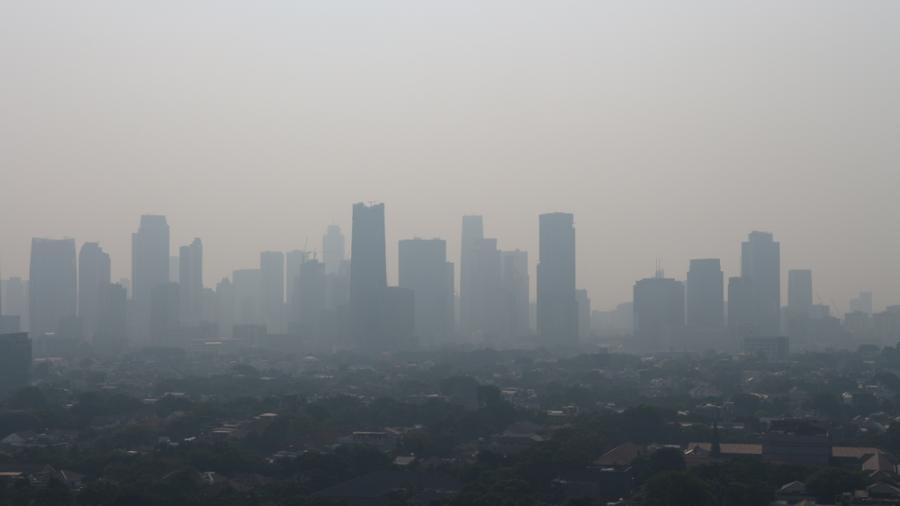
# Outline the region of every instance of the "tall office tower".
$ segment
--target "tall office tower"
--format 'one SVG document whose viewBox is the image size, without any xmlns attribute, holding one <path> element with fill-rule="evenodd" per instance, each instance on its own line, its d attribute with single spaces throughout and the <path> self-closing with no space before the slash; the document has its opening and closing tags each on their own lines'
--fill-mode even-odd
<svg viewBox="0 0 900 506">
<path fill-rule="evenodd" d="M 300 325 L 300 335 L 307 335 L 316 338 L 320 337 L 319 333 L 325 308 L 326 296 L 326 269 L 325 264 L 315 259 L 311 259 L 301 264 L 299 276 L 297 280 L 297 307 L 296 320 Z"/>
<path fill-rule="evenodd" d="M 861 291 L 858 296 L 851 299 L 849 305 L 850 313 L 859 312 L 871 315 L 873 312 L 873 296 L 871 291 Z"/>
<path fill-rule="evenodd" d="M 474 308 L 474 324 L 475 331 L 468 334 L 480 341 L 494 341 L 503 337 L 505 319 L 503 293 L 501 283 L 501 256 L 496 239 L 490 238 L 484 238 L 478 244 L 475 256 L 475 271 L 478 276 L 475 291 L 477 304 Z"/>
<path fill-rule="evenodd" d="M 202 299 L 204 289 L 203 282 L 203 244 L 199 238 L 195 238 L 190 245 L 180 246 L 179 253 L 178 279 L 180 294 L 181 314 L 182 322 L 195 324 L 203 319 Z"/>
<path fill-rule="evenodd" d="M 803 346 L 810 336 L 812 327 L 811 319 L 813 303 L 812 274 L 811 270 L 788 270 L 788 304 L 784 312 L 784 330 L 795 345 Z"/>
<path fill-rule="evenodd" d="M 234 271 L 232 276 L 233 286 L 233 325 L 262 325 L 264 321 L 261 310 L 262 276 L 260 269 L 243 269 Z"/>
<path fill-rule="evenodd" d="M 788 270 L 788 309 L 799 314 L 809 315 L 809 311 L 813 304 L 812 275 L 812 270 Z"/>
<path fill-rule="evenodd" d="M 500 252 L 501 274 L 501 285 L 503 304 L 502 315 L 504 319 L 504 329 L 503 334 L 507 337 L 515 339 L 525 337 L 531 334 L 529 318 L 530 294 L 530 279 L 528 269 L 528 255 L 526 251 L 515 250 Z"/>
<path fill-rule="evenodd" d="M 756 323 L 756 305 L 750 280 L 742 277 L 730 277 L 728 284 L 728 327 L 732 336 L 739 339 L 746 337 L 758 336 L 759 332 Z"/>
<path fill-rule="evenodd" d="M 301 250 L 292 250 L 285 253 L 285 272 L 286 310 L 288 313 L 285 320 L 290 323 L 297 323 L 299 316 L 299 301 L 296 293 L 298 288 L 299 279 L 302 264 L 309 260 L 310 256 L 309 252 Z"/>
<path fill-rule="evenodd" d="M 447 262 L 446 241 L 439 239 L 416 239 L 399 241 L 399 287 L 413 290 L 414 332 L 420 343 L 427 345 L 438 345 L 446 342 L 451 333 L 453 317 L 453 303 L 452 264 Z"/>
<path fill-rule="evenodd" d="M 470 336 L 477 332 L 481 326 L 480 318 L 477 317 L 483 304 L 482 283 L 479 274 L 479 253 L 484 239 L 483 226 L 483 218 L 479 216 L 462 216 L 462 227 L 460 267 L 460 327 L 463 332 Z"/>
<path fill-rule="evenodd" d="M 75 318 L 77 299 L 77 285 L 75 243 L 73 239 L 56 240 L 35 238 L 32 242 L 30 269 L 30 288 L 29 292 L 30 328 L 31 335 L 39 337 L 47 333 L 62 333 L 62 322 Z"/>
<path fill-rule="evenodd" d="M 329 225 L 323 237 L 322 255 L 326 270 L 326 274 L 334 274 L 339 272 L 342 263 L 345 259 L 345 238 L 339 226 L 335 225 Z"/>
<path fill-rule="evenodd" d="M 32 344 L 27 333 L 11 333 L 9 334 L 0 334 L 0 397 L 5 397 L 16 390 L 29 385 L 32 359 Z"/>
<path fill-rule="evenodd" d="M 94 349 L 102 353 L 112 354 L 120 352 L 125 347 L 127 330 L 127 291 L 125 287 L 119 284 L 108 284 L 101 288 L 100 303 L 97 325 L 93 340 Z"/>
<path fill-rule="evenodd" d="M 584 340 L 590 338 L 592 333 L 591 324 L 591 302 L 587 290 L 581 289 L 576 290 L 576 297 L 578 313 L 578 335 L 579 339 Z"/>
<path fill-rule="evenodd" d="M 103 292 L 111 282 L 111 263 L 109 255 L 95 242 L 83 243 L 79 253 L 78 266 L 78 314 L 81 319 L 85 337 L 93 338 L 97 329 Z"/>
<path fill-rule="evenodd" d="M 279 334 L 285 332 L 284 317 L 285 271 L 285 261 L 283 252 L 267 251 L 260 254 L 261 293 L 260 301 L 263 320 L 269 334 Z"/>
<path fill-rule="evenodd" d="M 234 286 L 231 280 L 226 277 L 218 282 L 215 289 L 214 320 L 218 328 L 219 335 L 226 337 L 232 337 L 235 320 L 235 314 L 237 310 L 237 302 L 235 296 Z"/>
<path fill-rule="evenodd" d="M 2 313 L 11 316 L 18 316 L 21 330 L 25 330 L 29 322 L 28 305 L 28 282 L 18 277 L 13 277 L 4 281 L 3 292 Z"/>
<path fill-rule="evenodd" d="M 725 327 L 724 312 L 724 279 L 719 259 L 690 259 L 686 288 L 687 294 L 687 325 L 696 329 L 721 329 Z"/>
<path fill-rule="evenodd" d="M 748 280 L 752 296 L 755 314 L 754 323 L 760 335 L 771 336 L 780 335 L 781 300 L 780 295 L 780 244 L 773 240 L 773 234 L 764 232 L 754 231 L 749 234 L 748 239 L 742 243 L 742 262 L 741 277 Z"/>
<path fill-rule="evenodd" d="M 537 315 L 538 333 L 545 342 L 557 344 L 574 344 L 578 338 L 577 321 L 577 302 L 575 296 L 576 270 L 575 263 L 575 230 L 573 224 L 573 215 L 568 213 L 551 213 L 539 215 L 539 260 L 537 268 Z"/>
<path fill-rule="evenodd" d="M 387 287 L 386 274 L 385 231 L 384 204 L 367 205 L 362 202 L 353 205 L 353 218 L 351 252 L 350 299 L 351 332 L 356 344 L 366 347 L 382 348 L 388 345 L 382 334 L 385 292 Z"/>
<path fill-rule="evenodd" d="M 680 349 L 685 320 L 685 296 L 684 285 L 676 280 L 662 277 L 662 273 L 658 272 L 656 277 L 639 280 L 633 288 L 634 333 L 636 344 L 641 350 L 654 352 Z"/>
<path fill-rule="evenodd" d="M 169 227 L 164 216 L 154 215 L 142 215 L 138 231 L 132 235 L 132 298 L 141 309 L 149 308 L 153 292 L 156 287 L 170 282 L 169 276 L 170 258 Z"/>
</svg>

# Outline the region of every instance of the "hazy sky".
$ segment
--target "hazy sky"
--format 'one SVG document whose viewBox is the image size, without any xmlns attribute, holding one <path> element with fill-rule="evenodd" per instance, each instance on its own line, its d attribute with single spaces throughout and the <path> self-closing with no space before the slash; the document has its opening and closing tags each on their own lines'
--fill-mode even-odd
<svg viewBox="0 0 900 506">
<path fill-rule="evenodd" d="M 487 235 L 498 237 L 502 249 L 528 249 L 532 265 L 537 259 L 537 214 L 570 210 L 576 218 L 579 284 L 589 290 L 596 308 L 630 299 L 633 280 L 650 275 L 661 257 L 668 274 L 683 280 L 690 257 L 721 257 L 727 275 L 738 275 L 740 242 L 751 229 L 770 230 L 782 244 L 782 268 L 812 268 L 818 299 L 846 311 L 847 299 L 860 289 L 873 289 L 877 307 L 900 300 L 900 1 L 526 1 L 179 1 L 1 0 L 0 15 L 0 258 L 4 276 L 26 274 L 32 235 L 98 241 L 112 254 L 114 277 L 130 276 L 130 237 L 143 213 L 165 213 L 171 226 L 173 251 L 198 235 L 205 243 L 207 286 L 236 268 L 255 266 L 263 249 L 319 248 L 326 224 L 340 223 L 349 239 L 351 203 L 374 200 L 386 202 L 390 274 L 396 279 L 396 240 L 416 236 L 446 238 L 452 261 L 458 261 L 461 214 L 483 213 Z"/>
</svg>

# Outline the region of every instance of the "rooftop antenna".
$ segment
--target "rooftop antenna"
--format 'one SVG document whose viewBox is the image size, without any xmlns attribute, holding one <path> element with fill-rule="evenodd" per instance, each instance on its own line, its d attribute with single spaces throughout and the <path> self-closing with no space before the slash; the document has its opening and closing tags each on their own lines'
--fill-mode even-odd
<svg viewBox="0 0 900 506">
<path fill-rule="evenodd" d="M 656 264 L 655 277 L 658 279 L 664 278 L 664 272 L 662 264 L 662 260 L 658 257 L 656 259 Z"/>
</svg>

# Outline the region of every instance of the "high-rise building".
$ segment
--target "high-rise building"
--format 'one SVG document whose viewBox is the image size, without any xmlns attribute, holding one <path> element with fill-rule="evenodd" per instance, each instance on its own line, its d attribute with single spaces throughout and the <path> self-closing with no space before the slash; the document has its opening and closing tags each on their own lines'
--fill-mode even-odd
<svg viewBox="0 0 900 506">
<path fill-rule="evenodd" d="M 285 271 L 284 267 L 285 263 L 283 252 L 267 251 L 260 254 L 261 291 L 261 309 L 268 332 L 272 334 L 283 333 L 285 330 L 284 319 Z"/>
<path fill-rule="evenodd" d="M 788 303 L 784 313 L 784 329 L 787 335 L 797 344 L 801 346 L 806 345 L 811 332 L 812 322 L 813 293 L 812 286 L 812 270 L 794 270 L 788 271 Z"/>
<path fill-rule="evenodd" d="M 78 264 L 78 314 L 81 319 L 84 335 L 89 338 L 93 338 L 97 329 L 101 307 L 103 292 L 111 282 L 111 263 L 109 255 L 95 242 L 83 243 L 79 253 Z"/>
<path fill-rule="evenodd" d="M 643 279 L 635 283 L 633 291 L 634 331 L 635 343 L 640 350 L 654 352 L 676 350 L 681 349 L 681 338 L 683 334 L 685 322 L 685 296 L 684 285 L 679 281 L 664 277 L 659 271 L 656 277 Z"/>
<path fill-rule="evenodd" d="M 371 348 L 381 348 L 389 345 L 382 334 L 385 293 L 387 287 L 385 241 L 385 224 L 384 205 L 358 203 L 353 205 L 353 220 L 351 250 L 350 301 L 351 332 L 356 345 Z"/>
<path fill-rule="evenodd" d="M 18 389 L 27 386 L 30 381 L 30 374 L 32 359 L 32 344 L 27 333 L 10 333 L 8 334 L 0 334 L 0 397 L 4 397 Z"/>
<path fill-rule="evenodd" d="M 77 295 L 77 283 L 75 243 L 73 239 L 56 240 L 35 238 L 32 242 L 30 270 L 30 288 L 29 293 L 30 329 L 31 335 L 38 337 L 48 333 L 61 333 L 63 321 L 74 319 L 76 315 Z"/>
<path fill-rule="evenodd" d="M 164 216 L 156 215 L 142 215 L 138 231 L 132 235 L 132 297 L 136 304 L 143 309 L 148 308 L 155 288 L 170 282 L 169 276 L 170 256 L 169 227 Z"/>
<path fill-rule="evenodd" d="M 754 231 L 749 234 L 748 240 L 742 243 L 742 259 L 741 277 L 749 281 L 749 287 L 751 291 L 755 315 L 753 323 L 760 335 L 776 336 L 780 334 L 781 299 L 780 294 L 780 244 L 774 240 L 772 233 Z"/>
<path fill-rule="evenodd" d="M 446 241 L 439 239 L 417 239 L 399 241 L 399 287 L 412 290 L 413 296 L 414 318 L 414 332 L 420 343 L 434 345 L 446 342 L 451 333 L 453 316 L 453 293 L 452 264 L 447 262 Z"/>
<path fill-rule="evenodd" d="M 299 302 L 297 294 L 299 279 L 302 264 L 309 260 L 311 256 L 309 252 L 302 250 L 292 250 L 285 253 L 285 280 L 286 302 L 286 322 L 291 323 L 297 323 L 299 316 Z"/>
<path fill-rule="evenodd" d="M 568 213 L 550 213 L 539 215 L 539 260 L 537 268 L 537 315 L 538 333 L 545 342 L 557 344 L 574 344 L 578 338 L 577 319 L 575 248 L 574 216 Z"/>
<path fill-rule="evenodd" d="M 181 246 L 179 250 L 179 260 L 178 279 L 180 294 L 181 314 L 182 322 L 194 324 L 200 322 L 203 318 L 202 298 L 204 289 L 203 280 L 203 247 L 202 242 L 199 238 L 195 238 L 190 245 Z"/>
<path fill-rule="evenodd" d="M 688 273 L 686 286 L 687 296 L 687 325 L 696 329 L 720 329 L 725 327 L 724 314 L 724 278 L 719 259 L 691 259 Z"/>
<path fill-rule="evenodd" d="M 728 325 L 731 335 L 737 339 L 741 339 L 745 337 L 759 335 L 756 324 L 756 306 L 750 280 L 742 277 L 730 277 L 728 284 Z"/>
<path fill-rule="evenodd" d="M 812 275 L 812 270 L 804 270 L 797 269 L 788 271 L 788 308 L 794 311 L 809 315 L 809 310 L 813 304 Z"/>
<path fill-rule="evenodd" d="M 463 216 L 462 221 L 461 251 L 460 264 L 460 329 L 469 336 L 478 331 L 481 324 L 479 316 L 479 307 L 483 305 L 482 283 L 479 277 L 478 257 L 481 244 L 484 239 L 483 226 L 483 218 L 479 216 Z"/>
<path fill-rule="evenodd" d="M 525 337 L 531 334 L 529 317 L 530 295 L 530 279 L 528 269 L 528 255 L 526 251 L 518 250 L 500 252 L 501 269 L 502 313 L 504 320 L 504 329 L 503 333 L 506 337 L 515 339 Z"/>
<path fill-rule="evenodd" d="M 578 336 L 580 340 L 585 340 L 591 337 L 592 332 L 591 325 L 591 302 L 587 290 L 579 289 L 576 292 L 576 297 L 578 312 Z"/>
<path fill-rule="evenodd" d="M 506 316 L 504 310 L 504 294 L 501 279 L 502 270 L 501 263 L 501 253 L 498 248 L 497 239 L 491 238 L 480 238 L 476 243 L 470 259 L 470 287 L 468 291 L 468 299 L 469 309 L 463 322 L 468 325 L 463 334 L 482 344 L 493 342 L 505 336 L 506 322 Z"/>
<path fill-rule="evenodd" d="M 339 226 L 335 225 L 329 225 L 323 237 L 322 253 L 326 274 L 334 274 L 339 272 L 342 263 L 345 259 L 345 238 Z"/>
</svg>

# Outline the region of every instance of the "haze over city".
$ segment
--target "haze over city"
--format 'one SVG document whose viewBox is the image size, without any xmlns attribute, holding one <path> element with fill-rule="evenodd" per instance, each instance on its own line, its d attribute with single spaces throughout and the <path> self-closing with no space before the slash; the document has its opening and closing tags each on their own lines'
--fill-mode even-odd
<svg viewBox="0 0 900 506">
<path fill-rule="evenodd" d="M 26 276 L 31 237 L 73 237 L 79 243 L 98 240 L 111 255 L 114 280 L 130 274 L 130 237 L 141 214 L 165 214 L 171 226 L 173 246 L 201 236 L 206 247 L 205 279 L 212 284 L 235 269 L 255 266 L 259 250 L 317 249 L 324 228 L 333 222 L 350 231 L 350 203 L 373 200 L 387 203 L 388 278 L 396 282 L 397 240 L 416 236 L 446 238 L 450 261 L 458 263 L 461 215 L 483 214 L 486 232 L 505 249 L 537 250 L 537 214 L 553 211 L 573 212 L 578 230 L 578 285 L 589 290 L 595 308 L 610 308 L 629 298 L 633 280 L 651 275 L 659 258 L 668 274 L 683 280 L 690 257 L 721 257 L 726 276 L 740 273 L 738 242 L 751 230 L 770 230 L 782 244 L 782 266 L 815 271 L 817 301 L 846 311 L 848 300 L 862 289 L 874 292 L 877 308 L 900 300 L 900 236 L 890 232 L 896 222 L 899 150 L 893 137 L 900 122 L 897 4 L 893 2 L 761 2 L 617 3 L 455 2 L 448 4 L 342 2 L 250 5 L 238 2 L 125 5 L 90 1 L 7 3 L 0 18 L 0 58 L 6 65 L 0 92 L 0 166 L 3 172 L 3 221 L 0 228 L 0 264 L 4 276 Z"/>
<path fill-rule="evenodd" d="M 900 506 L 900 78 L 900 2 L 893 0 L 629 0 L 454 0 L 190 1 L 0 1 L 0 506 Z"/>
</svg>

